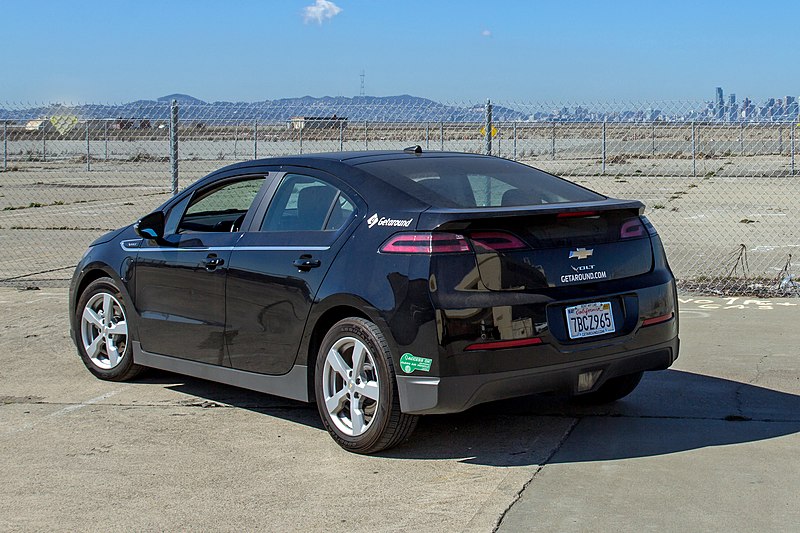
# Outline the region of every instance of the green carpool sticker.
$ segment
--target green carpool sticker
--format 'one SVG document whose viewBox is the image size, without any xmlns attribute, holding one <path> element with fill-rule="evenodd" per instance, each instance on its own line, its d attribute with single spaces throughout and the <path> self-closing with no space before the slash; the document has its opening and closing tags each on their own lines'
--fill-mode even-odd
<svg viewBox="0 0 800 533">
<path fill-rule="evenodd" d="M 431 367 L 432 359 L 415 356 L 409 353 L 404 353 L 400 359 L 401 368 L 406 373 L 413 373 L 416 369 L 425 372 L 429 372 Z"/>
</svg>

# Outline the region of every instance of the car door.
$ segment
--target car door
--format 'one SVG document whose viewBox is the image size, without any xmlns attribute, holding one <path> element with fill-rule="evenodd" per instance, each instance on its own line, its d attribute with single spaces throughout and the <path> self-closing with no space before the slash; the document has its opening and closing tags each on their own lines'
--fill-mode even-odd
<svg viewBox="0 0 800 533">
<path fill-rule="evenodd" d="M 142 244 L 138 253 L 135 266 L 135 283 L 136 303 L 140 317 L 138 331 L 142 349 L 148 352 L 188 359 L 217 365 L 226 364 L 223 337 L 225 325 L 225 282 L 231 251 L 243 234 L 237 230 L 266 181 L 264 174 L 224 178 L 198 190 L 175 206 L 168 215 L 163 243 L 151 241 Z"/>
<path fill-rule="evenodd" d="M 287 171 L 273 187 L 269 202 L 255 215 L 252 226 L 237 243 L 231 255 L 226 289 L 227 325 L 226 338 L 231 364 L 234 368 L 268 374 L 282 374 L 288 372 L 294 363 L 311 305 L 332 262 L 354 227 L 358 206 L 364 203 L 351 191 L 345 192 L 342 185 L 331 176 L 307 170 Z"/>
</svg>

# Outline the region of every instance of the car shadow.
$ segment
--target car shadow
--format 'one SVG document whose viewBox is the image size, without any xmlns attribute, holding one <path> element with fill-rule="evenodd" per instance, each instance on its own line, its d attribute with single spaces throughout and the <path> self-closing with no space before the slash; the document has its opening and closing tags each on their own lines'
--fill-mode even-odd
<svg viewBox="0 0 800 533">
<path fill-rule="evenodd" d="M 746 383 L 677 370 L 646 373 L 638 388 L 625 399 L 600 407 L 582 406 L 562 396 L 535 395 L 483 404 L 462 413 L 422 417 L 413 436 L 400 446 L 378 454 L 386 458 L 423 460 L 454 459 L 467 463 L 496 466 L 520 466 L 556 462 L 584 462 L 654 456 L 710 447 L 759 441 L 800 432 L 800 396 Z M 225 404 L 324 430 L 314 405 L 158 371 L 139 381 L 166 385 L 169 389 L 206 400 L 209 407 Z"/>
</svg>

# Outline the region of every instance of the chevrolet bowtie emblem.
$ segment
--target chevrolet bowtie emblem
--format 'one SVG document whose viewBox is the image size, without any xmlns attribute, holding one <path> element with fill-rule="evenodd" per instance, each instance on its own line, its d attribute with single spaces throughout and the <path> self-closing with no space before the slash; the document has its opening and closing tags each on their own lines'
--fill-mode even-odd
<svg viewBox="0 0 800 533">
<path fill-rule="evenodd" d="M 570 252 L 569 258 L 587 259 L 589 257 L 593 255 L 593 249 L 578 248 L 575 250 Z"/>
</svg>

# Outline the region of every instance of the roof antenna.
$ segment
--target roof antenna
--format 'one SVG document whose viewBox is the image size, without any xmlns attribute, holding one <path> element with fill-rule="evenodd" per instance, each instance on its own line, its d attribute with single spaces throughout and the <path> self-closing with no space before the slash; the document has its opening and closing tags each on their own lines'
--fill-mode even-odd
<svg viewBox="0 0 800 533">
<path fill-rule="evenodd" d="M 403 150 L 405 152 L 420 154 L 422 153 L 422 149 L 420 145 L 416 145 L 414 146 L 408 147 Z"/>
</svg>

